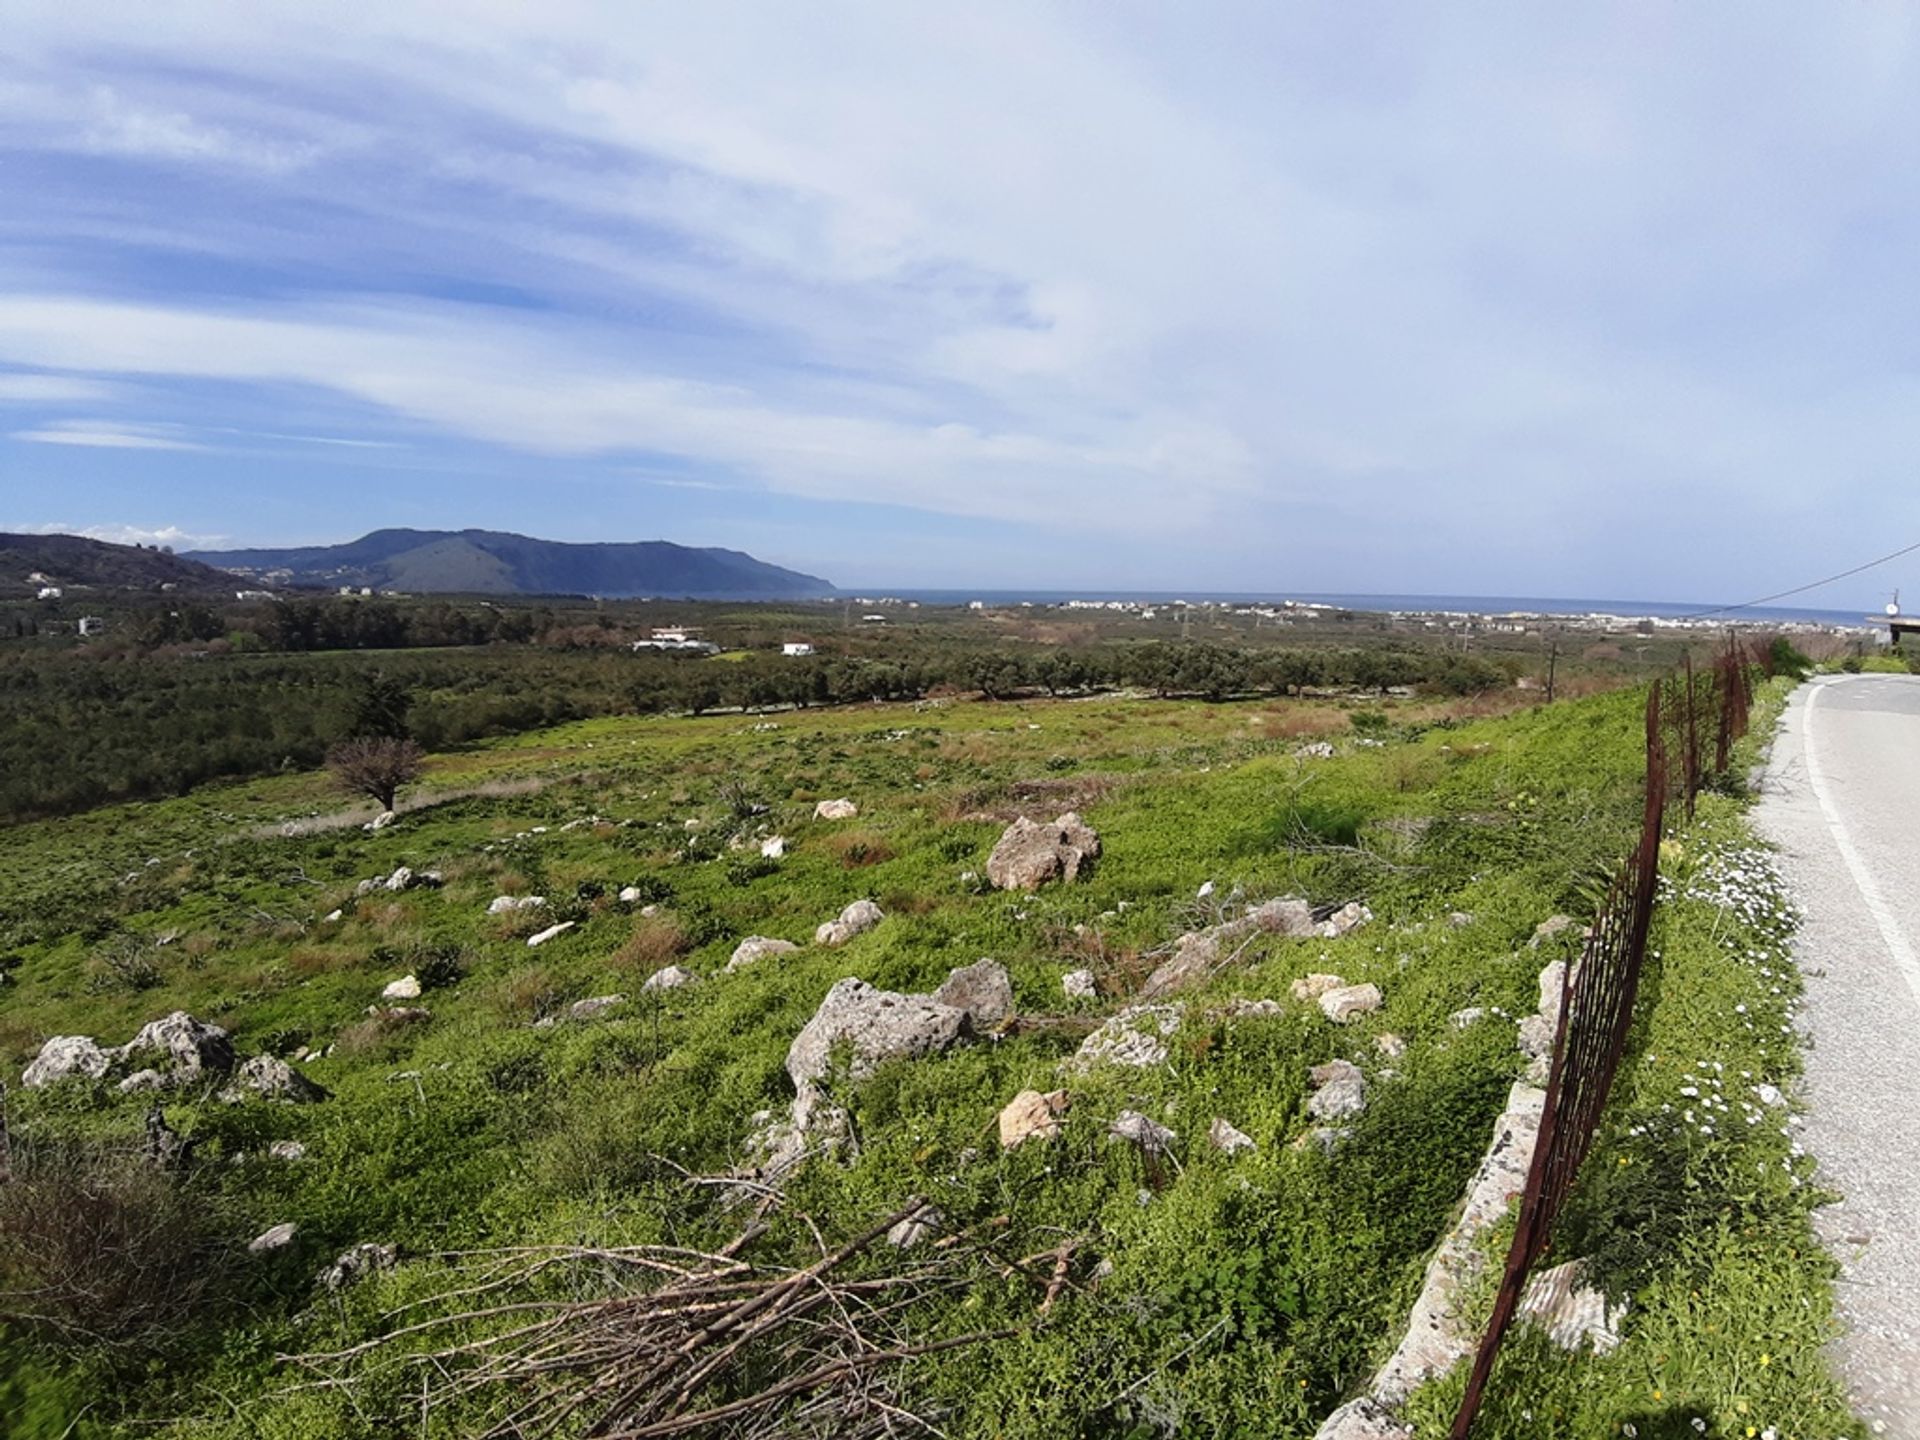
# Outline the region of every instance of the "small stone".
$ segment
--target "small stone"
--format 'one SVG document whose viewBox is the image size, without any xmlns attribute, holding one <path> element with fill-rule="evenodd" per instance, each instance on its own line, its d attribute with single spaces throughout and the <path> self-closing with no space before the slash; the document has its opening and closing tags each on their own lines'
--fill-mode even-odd
<svg viewBox="0 0 1920 1440">
<path fill-rule="evenodd" d="M 1067 1091 L 1059 1090 L 1049 1093 L 1027 1090 L 1021 1092 L 1003 1108 L 998 1117 L 998 1132 L 1002 1148 L 1013 1149 L 1030 1139 L 1048 1139 L 1058 1134 L 1060 1129 L 1059 1117 L 1071 1106 Z"/>
<path fill-rule="evenodd" d="M 898 1222 L 888 1230 L 886 1237 L 888 1243 L 899 1250 L 911 1249 L 939 1234 L 944 1218 L 938 1210 L 926 1209 Z"/>
<path fill-rule="evenodd" d="M 1109 1138 L 1132 1143 L 1150 1158 L 1158 1158 L 1170 1154 L 1176 1137 L 1172 1130 L 1131 1109 L 1126 1109 L 1119 1112 L 1108 1128 Z"/>
<path fill-rule="evenodd" d="M 815 942 L 826 947 L 838 946 L 871 929 L 884 918 L 884 912 L 871 900 L 861 899 L 846 906 L 835 920 L 823 923 L 816 931 Z"/>
<path fill-rule="evenodd" d="M 642 893 L 638 886 L 629 885 L 622 888 L 618 893 L 618 900 L 622 903 L 631 904 L 640 900 Z"/>
<path fill-rule="evenodd" d="M 1293 999 L 1303 1002 L 1315 1001 L 1328 992 L 1346 987 L 1346 980 L 1341 975 L 1325 973 L 1311 973 L 1293 981 L 1290 987 L 1290 993 Z"/>
<path fill-rule="evenodd" d="M 307 1153 L 305 1145 L 301 1142 L 293 1140 L 280 1140 L 271 1143 L 267 1152 L 270 1158 L 286 1162 L 296 1162 L 304 1159 Z"/>
<path fill-rule="evenodd" d="M 726 967 L 729 972 L 737 970 L 769 957 L 798 951 L 799 947 L 792 942 L 782 939 L 760 936 L 749 936 L 736 946 Z"/>
<path fill-rule="evenodd" d="M 625 1004 L 626 996 L 617 993 L 584 999 L 574 1002 L 568 1007 L 567 1015 L 570 1020 L 580 1021 L 595 1019 Z"/>
<path fill-rule="evenodd" d="M 543 896 L 517 896 L 503 895 L 492 899 L 487 908 L 487 913 L 493 915 L 512 913 L 520 910 L 544 908 L 546 902 Z"/>
<path fill-rule="evenodd" d="M 849 799 L 840 798 L 820 801 L 816 805 L 813 816 L 817 819 L 835 821 L 855 818 L 859 813 L 857 805 Z"/>
<path fill-rule="evenodd" d="M 1374 1037 L 1374 1046 L 1384 1056 L 1391 1059 L 1399 1058 L 1405 1054 L 1407 1047 L 1406 1041 L 1399 1035 L 1389 1032 L 1382 1032 Z"/>
<path fill-rule="evenodd" d="M 397 1261 L 396 1246 L 362 1242 L 344 1251 L 329 1265 L 323 1268 L 316 1277 L 316 1283 L 329 1291 L 340 1292 L 376 1271 L 391 1268 Z"/>
<path fill-rule="evenodd" d="M 1169 1053 L 1166 1041 L 1181 1025 L 1181 1009 L 1172 1005 L 1135 1005 L 1118 1012 L 1085 1039 L 1068 1064 L 1076 1068 L 1084 1068 L 1101 1063 L 1141 1069 L 1151 1068 L 1165 1063 Z"/>
<path fill-rule="evenodd" d="M 1324 938 L 1337 938 L 1372 920 L 1372 913 L 1363 903 L 1351 902 L 1337 910 L 1318 926 L 1318 934 Z"/>
<path fill-rule="evenodd" d="M 342 921 L 345 912 L 341 908 L 336 908 L 323 917 L 323 923 L 336 923 Z"/>
<path fill-rule="evenodd" d="M 409 888 L 413 881 L 413 871 L 408 867 L 400 865 L 384 882 L 384 888 L 390 892 L 401 892 Z"/>
<path fill-rule="evenodd" d="M 1529 942 L 1529 949 L 1537 949 L 1544 943 L 1555 938 L 1576 925 L 1572 917 L 1562 914 L 1555 914 L 1537 926 Z"/>
<path fill-rule="evenodd" d="M 680 966 L 675 965 L 666 967 L 652 974 L 642 985 L 643 992 L 682 988 L 697 983 L 698 977 L 692 972 Z"/>
<path fill-rule="evenodd" d="M 1787 1103 L 1785 1095 L 1773 1085 L 1766 1082 L 1754 1087 L 1754 1093 L 1761 1103 L 1771 1108 L 1777 1108 L 1783 1106 Z"/>
<path fill-rule="evenodd" d="M 1470 1006 L 1449 1015 L 1449 1024 L 1454 1028 L 1463 1030 L 1476 1024 L 1485 1018 L 1487 1013 L 1483 1006 Z"/>
<path fill-rule="evenodd" d="M 1350 1062 L 1338 1059 L 1311 1068 L 1309 1075 L 1316 1089 L 1307 1102 L 1307 1110 L 1314 1118 L 1328 1121 L 1348 1118 L 1360 1114 L 1366 1107 L 1366 1082 L 1363 1072 Z"/>
<path fill-rule="evenodd" d="M 386 984 L 379 997 L 384 1000 L 418 999 L 422 992 L 421 983 L 415 975 L 409 974 Z"/>
<path fill-rule="evenodd" d="M 297 1225 L 293 1222 L 285 1222 L 276 1225 L 258 1235 L 248 1245 L 249 1252 L 255 1254 L 264 1254 L 283 1249 L 292 1244 L 297 1232 Z"/>
<path fill-rule="evenodd" d="M 1383 998 L 1379 988 L 1369 982 L 1327 991 L 1319 996 L 1319 1006 L 1328 1019 L 1336 1023 L 1345 1024 L 1362 1015 L 1374 1012 L 1381 1008 Z"/>
<path fill-rule="evenodd" d="M 528 938 L 527 944 L 530 948 L 538 947 L 576 927 L 576 921 L 565 921 L 542 930 Z"/>
<path fill-rule="evenodd" d="M 220 1092 L 219 1098 L 226 1103 L 239 1103 L 252 1094 L 269 1100 L 293 1103 L 313 1103 L 327 1098 L 327 1091 L 302 1075 L 285 1061 L 269 1055 L 258 1055 L 242 1064 L 233 1077 L 233 1082 Z"/>
<path fill-rule="evenodd" d="M 1447 923 L 1453 928 L 1466 928 L 1474 923 L 1474 918 L 1472 914 L 1464 911 L 1453 911 L 1447 918 Z"/>
<path fill-rule="evenodd" d="M 1229 1155 L 1256 1148 L 1256 1141 L 1223 1118 L 1216 1117 L 1212 1120 L 1208 1133 L 1209 1143 L 1215 1148 Z"/>
<path fill-rule="evenodd" d="M 1097 997 L 1097 988 L 1096 979 L 1092 971 L 1086 968 L 1069 972 L 1062 977 L 1062 989 L 1066 997 L 1072 999 L 1093 999 Z"/>
<path fill-rule="evenodd" d="M 136 1093 L 156 1091 L 166 1088 L 167 1081 L 158 1071 L 151 1069 L 143 1069 L 129 1075 L 119 1082 L 117 1089 L 122 1093 Z"/>
<path fill-rule="evenodd" d="M 775 859 L 783 858 L 786 854 L 788 842 L 785 836 L 775 836 L 762 841 L 760 848 L 760 853 L 764 858 Z"/>
</svg>

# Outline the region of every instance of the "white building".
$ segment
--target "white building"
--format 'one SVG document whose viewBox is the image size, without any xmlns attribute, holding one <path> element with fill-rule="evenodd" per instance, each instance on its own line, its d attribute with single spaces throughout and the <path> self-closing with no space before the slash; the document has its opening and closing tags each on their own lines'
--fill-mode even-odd
<svg viewBox="0 0 1920 1440">
<path fill-rule="evenodd" d="M 47 585 L 41 587 L 37 593 L 37 598 L 42 601 L 51 600 L 58 600 L 62 598 L 63 592 L 61 588 L 56 586 Z"/>
<path fill-rule="evenodd" d="M 814 646 L 807 642 L 785 642 L 782 647 L 782 655 L 790 657 L 812 656 L 815 652 Z"/>
<path fill-rule="evenodd" d="M 105 622 L 102 617 L 94 616 L 85 616 L 78 619 L 77 626 L 78 634 L 83 637 L 93 636 L 103 633 L 105 629 Z"/>
</svg>

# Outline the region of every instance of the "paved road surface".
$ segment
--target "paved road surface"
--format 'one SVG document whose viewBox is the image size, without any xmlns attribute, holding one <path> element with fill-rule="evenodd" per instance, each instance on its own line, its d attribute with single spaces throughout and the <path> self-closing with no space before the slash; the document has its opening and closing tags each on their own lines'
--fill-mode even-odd
<svg viewBox="0 0 1920 1440">
<path fill-rule="evenodd" d="M 1821 1182 L 1845 1198 L 1816 1214 L 1816 1224 L 1843 1269 L 1837 1296 L 1848 1332 L 1837 1348 L 1837 1364 L 1859 1411 L 1878 1434 L 1920 1440 L 1920 676 L 1857 676 L 1815 681 L 1796 692 L 1775 747 L 1756 823 L 1783 851 L 1782 864 L 1806 915 L 1796 946 L 1807 989 L 1802 1024 L 1812 1042 L 1807 1055 L 1805 1145 L 1819 1162 Z"/>
</svg>

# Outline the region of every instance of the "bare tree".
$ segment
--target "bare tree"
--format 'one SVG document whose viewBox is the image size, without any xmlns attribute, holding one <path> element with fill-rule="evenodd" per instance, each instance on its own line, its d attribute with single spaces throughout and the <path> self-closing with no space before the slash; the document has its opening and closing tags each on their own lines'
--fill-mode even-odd
<svg viewBox="0 0 1920 1440">
<path fill-rule="evenodd" d="M 393 811 L 397 790 L 417 779 L 422 772 L 425 756 L 420 746 L 414 740 L 382 736 L 364 736 L 343 741 L 334 747 L 327 756 L 327 764 L 337 784 L 350 792 L 368 796 L 379 802 L 384 811 Z"/>
</svg>

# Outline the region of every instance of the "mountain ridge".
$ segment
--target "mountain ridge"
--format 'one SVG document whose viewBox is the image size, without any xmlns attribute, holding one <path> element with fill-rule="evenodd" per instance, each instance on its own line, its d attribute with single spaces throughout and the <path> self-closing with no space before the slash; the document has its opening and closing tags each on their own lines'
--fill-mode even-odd
<svg viewBox="0 0 1920 1440">
<path fill-rule="evenodd" d="M 617 598 L 654 596 L 703 599 L 793 599 L 832 595 L 836 587 L 821 578 L 763 562 L 744 552 L 720 547 L 691 547 L 664 540 L 625 542 L 563 542 L 474 528 L 450 531 L 396 527 L 372 531 L 356 540 L 332 545 L 191 552 L 187 558 L 261 581 L 293 584 L 368 587 L 425 593 L 586 594 Z"/>
<path fill-rule="evenodd" d="M 0 584 L 11 586 L 43 583 L 52 586 L 147 589 L 167 584 L 193 592 L 230 589 L 233 578 L 217 568 L 165 550 L 108 542 L 71 534 L 0 533 Z M 44 575 L 44 583 L 30 580 L 33 575 Z"/>
</svg>

